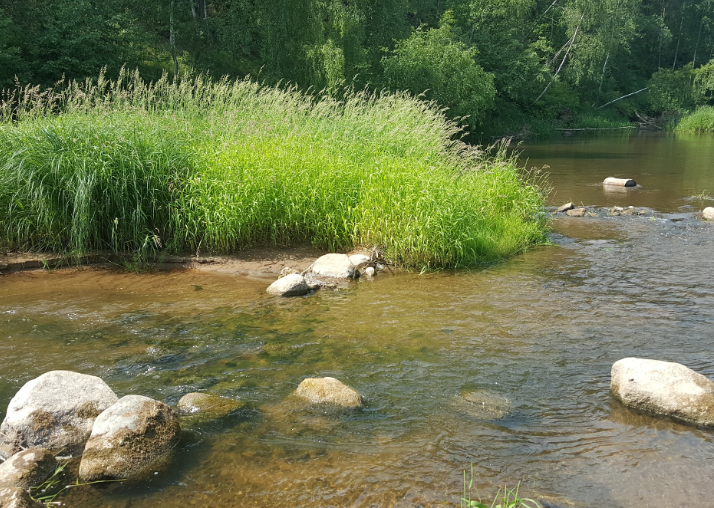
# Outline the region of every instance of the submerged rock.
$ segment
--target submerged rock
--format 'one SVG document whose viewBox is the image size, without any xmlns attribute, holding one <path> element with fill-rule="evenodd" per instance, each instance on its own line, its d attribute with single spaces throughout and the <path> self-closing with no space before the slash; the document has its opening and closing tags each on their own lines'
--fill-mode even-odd
<svg viewBox="0 0 714 508">
<path fill-rule="evenodd" d="M 708 220 L 714 220 L 714 207 L 707 207 L 703 210 L 702 215 L 703 219 Z"/>
<path fill-rule="evenodd" d="M 185 395 L 179 400 L 177 407 L 181 414 L 187 415 L 196 414 L 216 419 L 222 418 L 243 405 L 240 401 L 211 394 L 193 392 Z"/>
<path fill-rule="evenodd" d="M 559 207 L 556 211 L 558 213 L 566 212 L 574 208 L 574 206 L 572 202 L 569 202 Z"/>
<path fill-rule="evenodd" d="M 344 254 L 333 254 L 324 255 L 317 259 L 313 264 L 311 270 L 314 275 L 338 279 L 351 279 L 359 276 L 359 272 L 348 256 Z"/>
<path fill-rule="evenodd" d="M 33 500 L 25 489 L 17 487 L 12 488 L 0 488 L 0 508 L 44 508 L 44 505 L 37 501 Z"/>
<path fill-rule="evenodd" d="M 79 453 L 89 437 L 95 418 L 103 411 L 117 401 L 117 397 L 104 381 L 97 377 L 69 371 L 50 371 L 26 383 L 17 393 L 10 402 L 5 419 L 0 426 L 0 455 L 6 459 L 23 449 L 37 447 L 45 448 L 53 452 Z"/>
<path fill-rule="evenodd" d="M 55 458 L 48 450 L 41 448 L 31 448 L 18 453 L 0 465 L 0 488 L 13 487 L 18 487 L 24 489 L 28 489 L 33 486 L 37 486 L 41 484 L 54 473 L 57 466 L 57 462 Z"/>
<path fill-rule="evenodd" d="M 461 394 L 455 397 L 452 404 L 455 409 L 462 413 L 475 418 L 485 420 L 500 419 L 510 413 L 511 409 L 511 403 L 509 399 L 502 395 L 485 390 L 480 390 Z"/>
<path fill-rule="evenodd" d="M 363 397 L 355 390 L 336 379 L 331 377 L 325 377 L 323 378 L 307 378 L 302 381 L 296 390 L 295 394 L 300 398 L 307 400 L 315 404 L 332 404 L 350 408 L 362 406 Z"/>
<path fill-rule="evenodd" d="M 295 296 L 301 296 L 307 294 L 311 289 L 302 275 L 298 274 L 289 274 L 280 278 L 274 282 L 267 288 L 267 292 L 272 295 L 288 297 Z"/>
<path fill-rule="evenodd" d="M 714 382 L 681 364 L 640 358 L 625 358 L 614 363 L 611 372 L 611 393 L 626 405 L 637 409 L 667 416 L 686 422 L 704 426 L 714 426 Z"/>
<path fill-rule="evenodd" d="M 140 395 L 129 395 L 122 398 L 98 417 L 84 451 L 79 470 L 79 479 L 84 482 L 115 479 L 131 479 L 140 477 L 164 465 L 178 441 L 180 430 L 178 419 L 170 407 L 163 403 Z"/>
<path fill-rule="evenodd" d="M 568 216 L 573 217 L 583 217 L 585 216 L 587 212 L 586 208 L 581 207 L 579 208 L 571 209 L 566 212 Z"/>
</svg>

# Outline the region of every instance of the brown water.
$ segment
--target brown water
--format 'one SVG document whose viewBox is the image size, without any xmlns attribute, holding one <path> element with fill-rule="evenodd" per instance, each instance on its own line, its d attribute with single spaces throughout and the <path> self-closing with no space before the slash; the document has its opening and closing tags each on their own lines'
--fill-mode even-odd
<svg viewBox="0 0 714 508">
<path fill-rule="evenodd" d="M 650 207 L 662 212 L 691 211 L 714 205 L 714 135 L 643 133 L 611 136 L 574 136 L 539 142 L 530 142 L 521 146 L 524 159 L 528 159 L 529 167 L 546 165 L 553 188 L 550 198 L 552 205 L 559 205 L 571 201 L 576 204 L 607 206 L 629 206 Z M 609 176 L 634 179 L 638 185 L 632 188 L 602 186 L 603 180 Z"/>
<path fill-rule="evenodd" d="M 19 273 L 0 278 L 0 409 L 25 382 L 51 369 L 70 369 L 103 377 L 119 396 L 137 392 L 172 404 L 189 391 L 206 391 L 243 400 L 245 406 L 221 422 L 187 422 L 173 469 L 141 487 L 123 486 L 113 490 L 79 487 L 63 499 L 71 507 L 317 507 L 458 506 L 464 470 L 474 464 L 475 484 L 485 501 L 496 493 L 497 484 L 521 482 L 521 493 L 562 507 L 709 507 L 714 467 L 714 432 L 631 412 L 612 399 L 608 392 L 611 363 L 628 355 L 680 362 L 714 379 L 714 227 L 684 212 L 649 216 L 562 220 L 555 224 L 554 246 L 538 248 L 505 263 L 471 271 L 381 276 L 340 291 L 323 291 L 305 298 L 277 299 L 264 294 L 268 279 L 185 271 L 136 274 L 93 269 Z M 346 412 L 301 408 L 285 400 L 302 379 L 313 375 L 337 377 L 361 391 L 368 401 L 364 409 Z M 510 414 L 490 419 L 466 410 L 456 397 L 473 391 L 510 399 Z M 687 203 L 677 196 L 664 210 L 678 210 Z M 714 170 L 701 183 L 714 191 Z"/>
</svg>

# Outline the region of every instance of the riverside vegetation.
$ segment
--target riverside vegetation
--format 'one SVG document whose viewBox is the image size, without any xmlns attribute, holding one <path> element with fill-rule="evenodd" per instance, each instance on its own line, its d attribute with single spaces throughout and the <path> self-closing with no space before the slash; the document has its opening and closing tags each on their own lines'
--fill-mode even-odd
<svg viewBox="0 0 714 508">
<path fill-rule="evenodd" d="M 201 76 L 145 82 L 137 73 L 120 72 L 119 78 L 75 81 L 56 92 L 27 87 L 2 105 L 0 128 L 0 231 L 6 248 L 63 251 L 78 255 L 97 249 L 129 254 L 149 251 L 225 253 L 258 245 L 284 246 L 306 244 L 325 249 L 343 250 L 358 246 L 380 246 L 396 264 L 423 269 L 474 264 L 511 255 L 544 240 L 547 223 L 542 211 L 544 190 L 501 149 L 493 157 L 458 140 L 460 130 L 437 105 L 400 93 L 344 92 L 339 99 L 323 94 L 309 95 L 290 87 L 266 87 L 249 80 L 209 80 Z"/>
</svg>

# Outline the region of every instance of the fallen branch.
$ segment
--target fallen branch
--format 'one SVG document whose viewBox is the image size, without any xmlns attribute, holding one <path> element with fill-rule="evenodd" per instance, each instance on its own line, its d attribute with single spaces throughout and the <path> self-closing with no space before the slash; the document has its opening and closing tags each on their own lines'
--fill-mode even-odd
<svg viewBox="0 0 714 508">
<path fill-rule="evenodd" d="M 644 91 L 648 89 L 648 87 L 646 87 L 642 89 L 620 97 L 601 106 L 595 109 L 597 110 L 623 99 L 639 93 Z"/>
</svg>

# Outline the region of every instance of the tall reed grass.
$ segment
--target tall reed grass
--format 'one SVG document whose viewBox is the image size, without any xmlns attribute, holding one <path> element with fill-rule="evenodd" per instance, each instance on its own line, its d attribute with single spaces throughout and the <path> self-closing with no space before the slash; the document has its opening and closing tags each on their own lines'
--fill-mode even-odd
<svg viewBox="0 0 714 508">
<path fill-rule="evenodd" d="M 266 87 L 245 79 L 212 81 L 200 75 L 147 83 L 136 73 L 123 72 L 115 82 L 104 78 L 70 83 L 57 92 L 26 88 L 7 94 L 0 108 L 0 229 L 8 248 L 78 252 L 109 249 L 122 253 L 148 248 L 182 252 L 226 253 L 259 245 L 285 246 L 307 244 L 335 251 L 361 246 L 381 246 L 398 265 L 423 268 L 469 265 L 508 256 L 544 239 L 543 192 L 501 149 L 494 158 L 458 140 L 460 130 L 435 106 L 402 94 L 378 94 L 350 91 L 338 100 L 322 94 L 308 95 L 290 87 Z"/>
<path fill-rule="evenodd" d="M 679 131 L 703 133 L 714 133 L 714 107 L 708 106 L 703 106 L 698 108 L 694 111 L 684 116 L 678 123 L 675 130 Z"/>
</svg>

